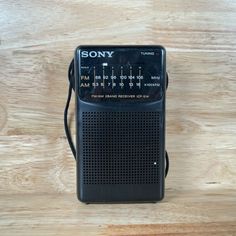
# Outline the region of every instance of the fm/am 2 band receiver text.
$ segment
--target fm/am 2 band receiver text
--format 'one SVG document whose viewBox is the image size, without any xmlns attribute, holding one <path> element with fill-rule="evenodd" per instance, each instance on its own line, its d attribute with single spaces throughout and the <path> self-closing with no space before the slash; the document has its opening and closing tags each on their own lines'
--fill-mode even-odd
<svg viewBox="0 0 236 236">
<path fill-rule="evenodd" d="M 68 99 L 65 111 L 65 128 L 69 143 L 76 158 L 77 168 L 77 189 L 78 199 L 85 203 L 100 202 L 154 202 L 160 200 L 164 197 L 165 163 L 165 158 L 167 154 L 165 150 L 165 104 L 167 80 L 166 71 L 166 53 L 164 48 L 160 46 L 80 46 L 75 50 L 74 62 L 71 63 L 69 71 L 70 87 Z M 73 145 L 67 123 L 67 114 L 72 87 L 75 89 L 76 105 L 76 149 Z"/>
</svg>

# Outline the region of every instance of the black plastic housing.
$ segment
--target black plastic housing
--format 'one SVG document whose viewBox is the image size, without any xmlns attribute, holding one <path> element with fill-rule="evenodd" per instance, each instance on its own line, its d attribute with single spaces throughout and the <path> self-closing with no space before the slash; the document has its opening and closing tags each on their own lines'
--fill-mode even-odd
<svg viewBox="0 0 236 236">
<path fill-rule="evenodd" d="M 113 202 L 153 202 L 161 200 L 164 196 L 165 164 L 165 114 L 166 68 L 166 52 L 162 46 L 80 46 L 76 49 L 74 58 L 75 74 L 76 114 L 76 139 L 77 181 L 77 195 L 79 200 L 86 203 Z"/>
</svg>

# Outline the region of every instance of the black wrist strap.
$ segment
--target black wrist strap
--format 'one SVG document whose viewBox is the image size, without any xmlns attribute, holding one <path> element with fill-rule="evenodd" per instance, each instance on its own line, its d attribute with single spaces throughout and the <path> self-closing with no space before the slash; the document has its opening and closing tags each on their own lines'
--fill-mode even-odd
<svg viewBox="0 0 236 236">
<path fill-rule="evenodd" d="M 76 151 L 72 138 L 71 133 L 68 126 L 68 118 L 67 120 L 68 115 L 68 111 L 70 103 L 72 92 L 72 90 L 75 90 L 75 86 L 74 69 L 74 59 L 73 59 L 70 64 L 68 71 L 68 73 L 69 87 L 67 100 L 64 112 L 64 126 L 67 139 L 72 152 L 75 159 L 76 161 Z M 167 151 L 165 153 L 165 162 L 166 160 L 165 167 L 165 177 L 167 176 L 169 169 L 169 159 Z M 167 81 L 166 82 L 166 90 L 168 87 L 168 74 L 166 74 Z"/>
<path fill-rule="evenodd" d="M 70 64 L 68 71 L 68 73 L 69 87 L 67 100 L 64 112 L 64 127 L 67 139 L 72 152 L 75 159 L 76 159 L 76 150 L 74 145 L 72 139 L 71 133 L 68 126 L 68 121 L 67 119 L 68 115 L 68 111 L 70 103 L 72 93 L 72 89 L 74 89 L 75 88 L 74 83 L 75 85 L 74 72 L 74 59 L 73 59 Z"/>
</svg>

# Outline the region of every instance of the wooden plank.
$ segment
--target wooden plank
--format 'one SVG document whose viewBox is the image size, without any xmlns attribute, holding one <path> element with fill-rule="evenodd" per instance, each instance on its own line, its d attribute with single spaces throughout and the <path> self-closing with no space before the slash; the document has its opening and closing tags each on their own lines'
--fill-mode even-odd
<svg viewBox="0 0 236 236">
<path fill-rule="evenodd" d="M 2 121 L 8 128 L 8 135 L 23 134 L 39 134 L 64 135 L 63 126 L 63 111 L 67 94 L 67 67 L 69 63 L 70 55 L 63 58 L 64 53 L 55 51 L 40 51 L 29 49 L 22 50 L 13 50 L 14 59 L 7 53 L 2 52 L 2 59 L 9 62 L 6 68 L 3 63 L 0 67 L 6 76 L 2 77 L 2 82 L 6 84 L 4 91 L 8 88 L 10 96 L 3 96 L 8 99 L 8 104 L 7 108 L 9 115 L 7 120 Z M 191 54 L 187 52 L 183 53 L 168 52 L 168 69 L 170 77 L 170 84 L 167 95 L 167 119 L 169 119 L 169 114 L 177 119 L 186 119 L 189 115 L 196 116 L 202 115 L 201 122 L 206 119 L 216 127 L 215 119 L 223 125 L 235 125 L 236 105 L 236 99 L 234 95 L 236 91 L 234 72 L 236 57 L 236 53 L 209 53 L 205 55 L 205 53 L 197 52 Z M 71 117 L 74 117 L 74 99 L 72 99 L 71 108 Z M 2 107 L 6 107 L 5 98 L 1 103 Z M 44 59 L 48 57 L 51 58 L 50 64 Z M 227 118 L 231 123 L 223 122 Z"/>
<path fill-rule="evenodd" d="M 66 137 L 57 138 L 49 137 L 42 135 L 26 135 L 6 136 L 0 138 L 1 157 L 0 176 L 0 194 L 35 193 L 57 193 L 70 192 L 75 193 L 75 163 L 67 142 Z M 206 190 L 222 189 L 223 192 L 226 189 L 236 189 L 235 172 L 236 168 L 235 157 L 234 139 L 235 135 L 225 134 L 215 138 L 216 133 L 209 134 L 209 132 L 201 134 L 198 130 L 186 135 L 189 126 L 184 126 L 184 131 L 177 134 L 169 134 L 167 140 L 167 145 L 171 162 L 170 171 L 166 184 L 167 189 L 174 190 L 188 190 L 192 189 L 197 191 L 201 189 Z"/>
<path fill-rule="evenodd" d="M 195 191 L 188 191 L 183 194 L 176 197 L 176 192 L 172 192 L 171 196 L 160 203 L 144 204 L 90 204 L 88 205 L 78 202 L 74 194 L 56 194 L 26 195 L 22 194 L 12 195 L 8 195 L 0 199 L 1 206 L 0 217 L 1 217 L 0 226 L 3 235 L 11 235 L 16 232 L 21 235 L 39 235 L 43 233 L 65 235 L 77 231 L 83 234 L 87 233 L 107 235 L 151 235 L 158 232 L 161 235 L 165 233 L 174 234 L 183 233 L 202 233 L 230 235 L 235 235 L 236 231 L 235 215 L 236 209 L 234 202 L 235 196 L 235 192 L 229 191 L 222 192 L 216 191 L 199 191 L 197 195 Z M 214 198 L 211 197 L 214 193 Z"/>
</svg>

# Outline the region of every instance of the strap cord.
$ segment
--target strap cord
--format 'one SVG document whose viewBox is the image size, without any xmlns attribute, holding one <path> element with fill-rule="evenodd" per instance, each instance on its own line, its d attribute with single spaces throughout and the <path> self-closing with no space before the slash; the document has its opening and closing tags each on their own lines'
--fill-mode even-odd
<svg viewBox="0 0 236 236">
<path fill-rule="evenodd" d="M 66 104 L 64 112 L 64 125 L 66 136 L 68 140 L 68 142 L 74 157 L 76 160 L 76 150 L 74 145 L 72 139 L 71 133 L 68 126 L 68 122 L 67 118 L 68 116 L 68 111 L 70 103 L 72 93 L 72 89 L 74 89 L 74 59 L 73 59 L 70 64 L 68 72 L 69 86 L 68 95 Z"/>
</svg>

